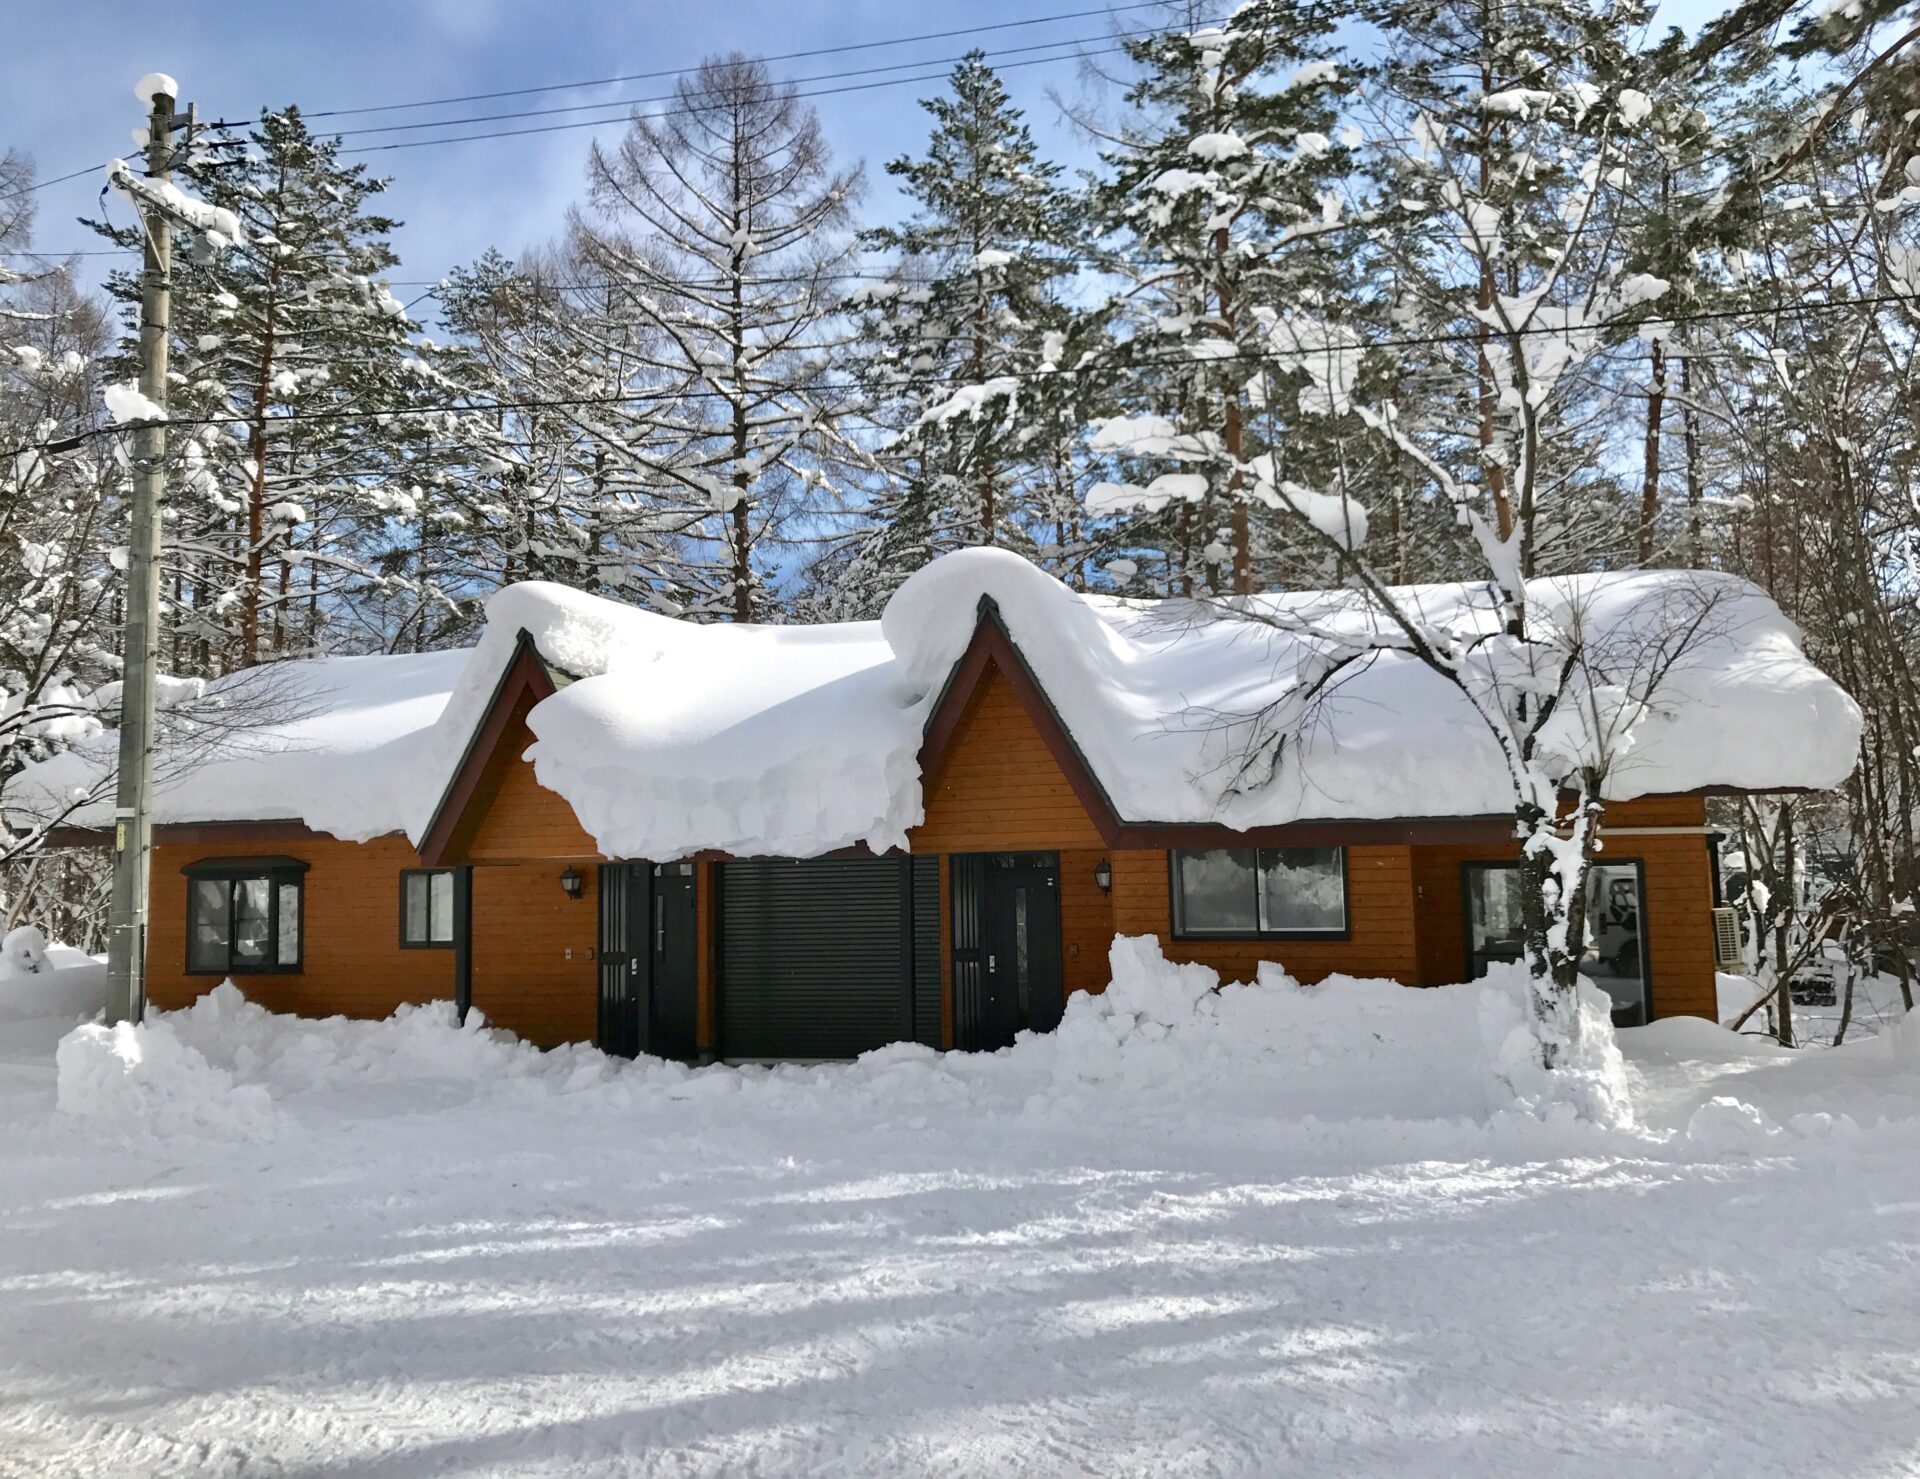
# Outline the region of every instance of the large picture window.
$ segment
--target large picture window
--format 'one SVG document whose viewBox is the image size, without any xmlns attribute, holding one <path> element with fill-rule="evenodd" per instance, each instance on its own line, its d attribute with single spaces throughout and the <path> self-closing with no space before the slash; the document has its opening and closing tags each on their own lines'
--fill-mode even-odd
<svg viewBox="0 0 1920 1479">
<path fill-rule="evenodd" d="M 1650 1004 L 1646 968 L 1644 891 L 1640 865 L 1634 861 L 1591 865 L 1587 873 L 1585 910 L 1586 938 L 1580 971 L 1612 997 L 1614 1024 L 1621 1026 L 1640 1025 L 1649 1020 Z M 1469 979 L 1478 979 L 1493 963 L 1524 959 L 1523 914 L 1523 876 L 1516 864 L 1471 864 L 1466 867 L 1464 882 Z"/>
<path fill-rule="evenodd" d="M 454 942 L 454 873 L 450 870 L 406 870 L 401 873 L 401 944 L 403 948 L 451 948 Z"/>
<path fill-rule="evenodd" d="M 1180 937 L 1344 937 L 1348 930 L 1345 856 L 1343 847 L 1180 850 L 1172 854 L 1174 930 Z"/>
<path fill-rule="evenodd" d="M 188 880 L 187 971 L 198 974 L 259 974 L 300 972 L 302 965 L 304 861 L 288 857 L 232 857 L 201 860 L 182 869 Z"/>
</svg>

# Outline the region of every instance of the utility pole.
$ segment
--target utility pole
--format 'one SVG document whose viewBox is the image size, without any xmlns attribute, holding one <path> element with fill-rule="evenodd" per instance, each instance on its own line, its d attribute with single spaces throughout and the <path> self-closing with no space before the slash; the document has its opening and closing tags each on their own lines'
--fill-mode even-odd
<svg viewBox="0 0 1920 1479">
<path fill-rule="evenodd" d="M 144 1014 L 151 833 L 150 800 L 153 770 L 160 544 L 166 437 L 164 423 L 148 422 L 134 434 L 132 531 L 128 559 L 114 841 L 114 874 L 109 926 L 106 1022 L 140 1022 Z M 170 321 L 171 225 L 164 211 L 140 212 L 144 239 L 140 323 L 140 392 L 164 414 L 168 396 L 167 374 Z M 170 179 L 175 127 L 190 123 L 192 114 L 176 115 L 172 85 L 147 92 L 156 78 L 149 77 L 136 90 L 150 103 L 146 152 L 148 179 Z"/>
</svg>

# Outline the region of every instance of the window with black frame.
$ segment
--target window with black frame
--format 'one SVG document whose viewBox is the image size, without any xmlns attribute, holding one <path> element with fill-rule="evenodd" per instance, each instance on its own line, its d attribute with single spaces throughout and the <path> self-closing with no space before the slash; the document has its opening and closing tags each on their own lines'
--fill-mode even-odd
<svg viewBox="0 0 1920 1479">
<path fill-rule="evenodd" d="M 187 971 L 198 974 L 259 974 L 300 972 L 302 965 L 304 879 L 309 864 L 290 857 L 232 857 L 201 860 L 182 869 L 187 878 Z"/>
<path fill-rule="evenodd" d="M 403 948 L 451 948 L 454 942 L 454 874 L 452 870 L 406 870 L 401 873 L 401 944 Z"/>
<path fill-rule="evenodd" d="M 1586 940 L 1581 972 L 1612 998 L 1614 1023 L 1620 1026 L 1640 1025 L 1649 1020 L 1650 1006 L 1644 936 L 1644 886 L 1639 862 L 1594 864 L 1588 869 L 1585 906 Z M 1464 885 L 1469 979 L 1477 979 L 1496 963 L 1524 958 L 1523 912 L 1525 882 L 1517 864 L 1467 864 Z"/>
<path fill-rule="evenodd" d="M 1175 935 L 1180 937 L 1343 938 L 1348 930 L 1346 863 L 1343 847 L 1299 847 L 1287 848 L 1178 850 L 1172 853 L 1172 886 Z"/>
</svg>

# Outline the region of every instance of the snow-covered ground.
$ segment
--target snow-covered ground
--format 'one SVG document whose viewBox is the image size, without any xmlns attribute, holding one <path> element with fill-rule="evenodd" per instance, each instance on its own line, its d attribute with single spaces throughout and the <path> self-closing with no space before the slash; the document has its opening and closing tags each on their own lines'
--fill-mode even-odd
<svg viewBox="0 0 1920 1479">
<path fill-rule="evenodd" d="M 1626 1062 L 1592 1069 L 1630 1094 L 1635 1123 L 1608 1128 L 1520 1112 L 1498 1074 L 1505 999 L 1465 987 L 1419 993 L 1357 981 L 1205 991 L 1206 980 L 1121 951 L 1117 991 L 1076 1002 L 1059 1034 L 986 1058 L 893 1048 L 851 1065 L 779 1070 L 619 1065 L 583 1049 L 541 1054 L 426 1008 L 381 1025 L 274 1018 L 225 992 L 136 1034 L 74 1029 L 70 1015 L 0 1025 L 0 1472 L 420 1474 L 438 1472 L 1701 1474 L 1912 1472 L 1920 1444 L 1920 1021 L 1843 1049 L 1791 1053 L 1693 1021 L 1622 1033 Z"/>
</svg>

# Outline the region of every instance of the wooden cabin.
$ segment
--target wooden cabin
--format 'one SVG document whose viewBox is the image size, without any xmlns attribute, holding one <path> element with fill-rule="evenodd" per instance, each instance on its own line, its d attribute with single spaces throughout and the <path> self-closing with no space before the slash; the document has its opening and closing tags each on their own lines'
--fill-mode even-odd
<svg viewBox="0 0 1920 1479">
<path fill-rule="evenodd" d="M 898 846 L 846 845 L 803 858 L 705 846 L 662 857 L 610 856 L 566 797 L 542 782 L 540 712 L 574 678 L 524 629 L 443 709 L 440 752 L 455 757 L 416 829 L 344 840 L 289 797 L 279 816 L 181 816 L 184 797 L 156 830 L 146 972 L 151 1003 L 175 1009 L 226 978 L 274 1011 L 378 1017 L 404 1003 L 448 998 L 539 1044 L 593 1041 L 610 1051 L 703 1060 L 837 1059 L 906 1039 L 939 1048 L 990 1049 L 1058 1023 L 1071 992 L 1103 990 L 1115 935 L 1158 935 L 1168 956 L 1247 981 L 1268 961 L 1308 984 L 1333 976 L 1388 977 L 1416 987 L 1463 981 L 1518 953 L 1512 821 L 1496 813 L 1330 818 L 1246 824 L 1124 816 L 997 604 L 986 599 L 945 682 L 916 709 L 918 804 Z M 1715 1012 L 1714 851 L 1702 788 L 1611 803 L 1591 892 L 1589 974 L 1613 996 L 1619 1023 Z"/>
</svg>

